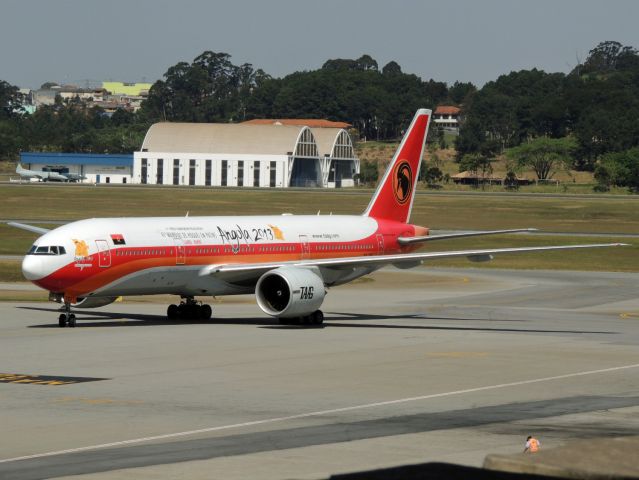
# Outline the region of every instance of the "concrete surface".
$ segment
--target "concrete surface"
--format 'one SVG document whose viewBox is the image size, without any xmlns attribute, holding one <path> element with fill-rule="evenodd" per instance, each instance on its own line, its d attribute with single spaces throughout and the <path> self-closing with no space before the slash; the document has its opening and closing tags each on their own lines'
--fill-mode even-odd
<svg viewBox="0 0 639 480">
<path fill-rule="evenodd" d="M 513 473 L 542 475 L 554 477 L 577 479 L 602 480 L 616 478 L 639 478 L 639 437 L 622 437 L 611 439 L 602 439 L 580 440 L 574 442 L 569 445 L 548 450 L 542 449 L 534 454 L 498 455 L 490 455 L 485 459 L 484 468 L 496 471 L 503 471 Z"/>
<path fill-rule="evenodd" d="M 0 304 L 0 373 L 103 378 L 107 380 L 60 385 L 0 383 L 0 479 L 66 478 L 83 479 L 219 478 L 232 479 L 326 478 L 336 474 L 426 462 L 445 462 L 480 467 L 486 455 L 521 453 L 527 435 L 535 435 L 547 450 L 583 439 L 637 435 L 639 431 L 639 274 L 414 269 L 406 272 L 384 271 L 355 284 L 331 289 L 323 307 L 326 319 L 325 328 L 284 327 L 261 313 L 250 296 L 223 299 L 213 304 L 215 319 L 205 323 L 174 323 L 164 320 L 165 304 L 123 302 L 78 314 L 78 329 L 58 329 L 55 304 Z"/>
</svg>

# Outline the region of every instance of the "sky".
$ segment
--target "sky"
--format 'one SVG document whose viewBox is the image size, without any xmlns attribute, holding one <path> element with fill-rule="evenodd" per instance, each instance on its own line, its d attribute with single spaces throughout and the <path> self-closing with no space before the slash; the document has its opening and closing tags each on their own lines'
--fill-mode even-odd
<svg viewBox="0 0 639 480">
<path fill-rule="evenodd" d="M 457 81 L 470 81 L 479 86 L 508 72 L 536 67 L 549 72 L 568 72 L 601 41 L 614 40 L 639 49 L 639 1 L 633 0 L 349 0 L 172 0 L 1 0 L 0 5 L 0 79 L 20 87 L 35 88 L 48 81 L 84 85 L 101 81 L 152 82 L 161 78 L 169 67 L 181 61 L 190 62 L 205 50 L 229 53 L 234 64 L 250 63 L 277 78 L 297 71 L 318 69 L 329 58 L 355 58 L 368 53 L 382 66 L 394 59 L 404 72 L 451 84 Z"/>
</svg>

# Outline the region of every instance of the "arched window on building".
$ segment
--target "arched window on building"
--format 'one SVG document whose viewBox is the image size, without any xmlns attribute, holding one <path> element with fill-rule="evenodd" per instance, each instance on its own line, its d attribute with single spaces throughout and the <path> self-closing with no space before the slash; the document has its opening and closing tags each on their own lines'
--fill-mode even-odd
<svg viewBox="0 0 639 480">
<path fill-rule="evenodd" d="M 323 185 L 317 144 L 310 128 L 306 127 L 301 130 L 296 143 L 292 162 L 289 185 L 293 187 L 322 187 Z"/>
</svg>

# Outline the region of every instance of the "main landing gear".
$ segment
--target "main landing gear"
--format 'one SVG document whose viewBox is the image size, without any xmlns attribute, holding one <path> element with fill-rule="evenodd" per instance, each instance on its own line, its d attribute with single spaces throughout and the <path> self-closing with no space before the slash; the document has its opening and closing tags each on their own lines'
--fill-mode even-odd
<svg viewBox="0 0 639 480">
<path fill-rule="evenodd" d="M 64 313 L 59 314 L 59 327 L 63 328 L 67 327 L 76 328 L 76 318 L 75 314 L 71 313 L 71 304 L 68 302 L 64 302 Z"/>
<path fill-rule="evenodd" d="M 318 310 L 308 315 L 300 317 L 284 318 L 278 318 L 280 324 L 285 325 L 313 325 L 315 326 L 323 324 L 324 318 L 323 312 L 320 310 Z"/>
<path fill-rule="evenodd" d="M 179 305 L 171 304 L 167 309 L 167 316 L 169 320 L 203 320 L 205 321 L 210 319 L 212 315 L 212 310 L 211 306 L 197 301 L 192 297 L 183 297 L 182 301 Z"/>
</svg>

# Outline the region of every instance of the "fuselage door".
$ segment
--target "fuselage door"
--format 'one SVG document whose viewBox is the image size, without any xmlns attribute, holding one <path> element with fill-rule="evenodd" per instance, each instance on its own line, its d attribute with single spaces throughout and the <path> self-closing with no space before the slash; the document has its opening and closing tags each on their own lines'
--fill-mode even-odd
<svg viewBox="0 0 639 480">
<path fill-rule="evenodd" d="M 176 255 L 176 265 L 183 265 L 185 264 L 186 254 L 186 249 L 182 242 L 178 240 L 175 241 Z"/>
<path fill-rule="evenodd" d="M 106 240 L 96 240 L 96 244 L 98 249 L 98 254 L 99 266 L 103 268 L 110 267 L 111 265 L 111 255 L 108 243 Z"/>
<path fill-rule="evenodd" d="M 308 236 L 306 235 L 299 235 L 299 238 L 301 246 L 301 259 L 306 259 L 310 258 L 310 246 L 308 240 Z"/>
<path fill-rule="evenodd" d="M 378 254 L 383 254 L 384 252 L 384 238 L 382 234 L 376 234 L 377 241 L 378 247 Z"/>
</svg>

